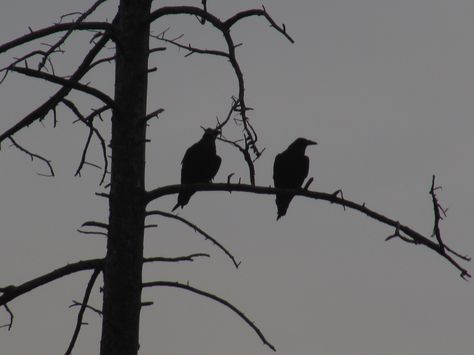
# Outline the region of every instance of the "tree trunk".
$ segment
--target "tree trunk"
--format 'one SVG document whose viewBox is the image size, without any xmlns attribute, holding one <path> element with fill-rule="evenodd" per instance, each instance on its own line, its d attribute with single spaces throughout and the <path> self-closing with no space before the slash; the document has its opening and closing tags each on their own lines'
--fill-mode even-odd
<svg viewBox="0 0 474 355">
<path fill-rule="evenodd" d="M 137 354 L 139 346 L 139 330 L 141 303 L 142 264 L 145 209 L 144 198 L 145 152 L 146 124 L 142 121 L 146 114 L 148 56 L 149 52 L 149 26 L 146 21 L 150 13 L 150 0 L 121 0 L 118 16 L 116 20 L 117 32 L 113 34 L 116 46 L 115 105 L 112 120 L 112 138 L 111 145 L 112 155 L 111 184 L 109 204 L 110 211 L 106 261 L 104 270 L 103 315 L 101 346 L 101 355 L 130 355 Z"/>
</svg>

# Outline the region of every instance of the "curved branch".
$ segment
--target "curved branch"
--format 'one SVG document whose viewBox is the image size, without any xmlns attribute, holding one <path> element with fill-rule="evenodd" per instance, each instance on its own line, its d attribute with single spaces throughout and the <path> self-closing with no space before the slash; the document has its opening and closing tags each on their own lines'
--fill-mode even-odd
<svg viewBox="0 0 474 355">
<path fill-rule="evenodd" d="M 55 175 L 54 170 L 52 166 L 51 161 L 37 154 L 31 152 L 26 149 L 17 143 L 13 138 L 14 137 L 9 137 L 9 139 L 12 143 L 13 147 L 14 146 L 22 152 L 29 156 L 31 160 L 37 159 L 44 162 L 47 166 L 50 172 L 49 176 L 46 174 L 42 174 L 38 173 L 38 175 L 52 177 L 56 176 Z"/>
<path fill-rule="evenodd" d="M 82 261 L 67 265 L 58 269 L 17 286 L 11 285 L 0 289 L 3 294 L 0 297 L 0 307 L 6 304 L 10 301 L 36 288 L 63 277 L 80 271 L 102 268 L 104 263 L 104 259 L 93 259 Z"/>
<path fill-rule="evenodd" d="M 225 22 L 225 26 L 230 29 L 233 25 L 242 19 L 247 17 L 254 16 L 264 16 L 273 28 L 274 28 L 288 39 L 292 44 L 295 41 L 290 37 L 286 31 L 286 27 L 283 23 L 282 26 L 277 25 L 271 16 L 267 13 L 266 9 L 262 5 L 262 9 L 253 9 L 240 12 L 236 14 L 227 20 Z"/>
<path fill-rule="evenodd" d="M 263 334 L 257 326 L 241 311 L 236 307 L 224 299 L 217 296 L 208 292 L 198 289 L 188 285 L 177 282 L 163 281 L 157 281 L 153 282 L 142 283 L 142 288 L 149 287 L 161 286 L 178 288 L 186 290 L 200 295 L 218 302 L 227 307 L 233 311 L 251 327 L 256 333 L 262 341 L 267 346 L 274 351 L 276 351 L 275 347 L 265 338 Z"/>
<path fill-rule="evenodd" d="M 161 17 L 169 15 L 180 15 L 184 14 L 191 15 L 202 18 L 211 23 L 215 27 L 219 29 L 224 29 L 224 23 L 220 19 L 208 12 L 200 8 L 192 6 L 165 6 L 153 11 L 152 12 L 148 20 L 150 23 L 156 20 Z"/>
<path fill-rule="evenodd" d="M 365 203 L 360 204 L 339 197 L 334 193 L 329 193 L 313 191 L 302 189 L 293 190 L 289 189 L 278 189 L 273 187 L 255 186 L 244 184 L 216 183 L 210 183 L 208 184 L 170 185 L 161 187 L 153 190 L 146 193 L 145 200 L 146 203 L 166 195 L 175 194 L 181 190 L 190 189 L 194 191 L 224 191 L 228 192 L 237 191 L 246 192 L 256 194 L 274 195 L 278 192 L 284 192 L 317 200 L 322 200 L 361 212 L 371 218 L 389 226 L 396 228 L 412 239 L 414 244 L 421 244 L 436 252 L 448 261 L 461 272 L 460 276 L 463 278 L 470 278 L 471 276 L 468 271 L 457 262 L 448 252 L 451 252 L 454 256 L 470 262 L 469 257 L 454 253 L 445 245 L 441 246 L 407 226 L 402 225 L 398 222 L 370 209 L 366 207 Z"/>
<path fill-rule="evenodd" d="M 244 18 L 254 16 L 264 16 L 275 29 L 282 34 L 292 43 L 294 43 L 294 41 L 287 33 L 284 25 L 280 26 L 276 24 L 269 14 L 266 12 L 265 8 L 261 9 L 252 9 L 239 12 L 225 21 L 220 20 L 220 19 L 207 11 L 208 10 L 192 6 L 165 6 L 153 11 L 150 16 L 149 21 L 150 23 L 161 17 L 169 15 L 176 15 L 183 14 L 192 15 L 207 21 L 211 23 L 215 27 L 221 30 L 221 31 L 228 30 L 239 21 Z"/>
<path fill-rule="evenodd" d="M 147 216 L 152 215 L 159 215 L 170 218 L 175 219 L 185 224 L 190 227 L 196 232 L 197 232 L 209 240 L 226 254 L 232 261 L 235 267 L 238 268 L 241 262 L 237 262 L 234 256 L 224 247 L 215 239 L 196 225 L 181 217 L 173 214 L 162 211 L 157 210 L 153 210 L 146 213 Z"/>
</svg>

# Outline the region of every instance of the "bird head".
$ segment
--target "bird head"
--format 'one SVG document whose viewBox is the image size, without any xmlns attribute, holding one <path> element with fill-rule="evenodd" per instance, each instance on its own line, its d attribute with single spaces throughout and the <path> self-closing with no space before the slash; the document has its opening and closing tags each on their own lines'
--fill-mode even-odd
<svg viewBox="0 0 474 355">
<path fill-rule="evenodd" d="M 215 140 L 217 137 L 217 136 L 221 134 L 221 130 L 217 129 L 208 128 L 200 127 L 204 130 L 203 139 Z"/>
<path fill-rule="evenodd" d="M 310 145 L 317 145 L 317 142 L 305 138 L 299 137 L 301 138 L 297 138 L 290 146 L 289 149 L 293 149 L 304 152 L 306 147 Z"/>
</svg>

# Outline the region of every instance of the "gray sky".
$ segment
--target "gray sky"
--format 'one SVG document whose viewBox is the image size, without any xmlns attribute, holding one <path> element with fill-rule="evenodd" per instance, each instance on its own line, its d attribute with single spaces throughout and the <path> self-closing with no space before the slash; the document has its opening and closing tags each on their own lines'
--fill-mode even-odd
<svg viewBox="0 0 474 355">
<path fill-rule="evenodd" d="M 273 157 L 300 135 L 320 142 L 306 151 L 311 160 L 312 189 L 329 192 L 342 188 L 347 199 L 362 203 L 428 236 L 431 232 L 433 213 L 428 191 L 433 173 L 443 188 L 438 195 L 449 216 L 441 226 L 446 243 L 462 253 L 474 253 L 473 237 L 474 123 L 474 72 L 471 65 L 474 52 L 474 2 L 466 0 L 331 0 L 264 1 L 264 5 L 279 23 L 283 22 L 297 43 L 291 44 L 259 18 L 246 19 L 232 32 L 236 41 L 245 43 L 237 52 L 246 80 L 247 100 L 265 152 L 257 164 L 257 185 L 271 185 Z M 221 251 L 178 222 L 157 218 L 148 220 L 159 227 L 146 233 L 146 256 L 174 256 L 197 252 L 211 252 L 212 258 L 176 265 L 147 265 L 144 279 L 182 281 L 226 298 L 250 317 L 276 347 L 279 354 L 372 355 L 471 355 L 474 350 L 473 283 L 461 280 L 456 269 L 429 250 L 395 241 L 383 242 L 394 231 L 359 214 L 322 202 L 295 197 L 286 216 L 276 223 L 274 197 L 232 193 L 197 193 L 179 214 L 199 225 L 226 246 L 242 263 L 237 271 Z M 5 142 L 0 153 L 0 214 L 1 218 L 0 285 L 20 283 L 74 261 L 105 255 L 104 239 L 79 235 L 76 230 L 86 219 L 106 220 L 107 202 L 96 196 L 101 172 L 88 167 L 81 178 L 73 177 L 88 130 L 73 124 L 70 112 L 60 109 L 58 128 L 52 129 L 51 117 L 15 136 L 24 146 L 53 160 L 57 177 L 52 179 L 35 175 L 46 172 L 44 166 L 27 158 Z M 231 66 L 223 59 L 195 55 L 183 59 L 184 51 L 172 50 L 151 56 L 150 65 L 159 67 L 150 77 L 149 111 L 162 107 L 167 111 L 149 127 L 147 188 L 178 183 L 181 159 L 187 147 L 199 139 L 202 126 L 211 126 L 228 111 L 230 96 L 237 94 Z M 143 300 L 156 302 L 142 313 L 141 354 L 272 354 L 237 316 L 219 304 L 178 289 L 152 289 L 144 292 Z M 82 273 L 43 287 L 10 303 L 15 315 L 13 331 L 0 330 L 2 354 L 63 354 L 72 335 L 77 309 L 68 309 L 72 299 L 81 300 L 90 273 Z M 88 8 L 90 1 L 26 0 L 3 0 L 0 16 L 2 42 L 57 21 L 61 14 Z M 54 92 L 55 86 L 11 75 L 0 88 L 1 128 L 2 132 Z M 193 17 L 170 18 L 152 26 L 156 34 L 170 26 L 169 35 L 184 35 L 183 42 L 207 48 L 223 48 L 224 42 L 209 28 L 202 29 Z M 89 312 L 74 354 L 97 353 L 101 320 Z M 232 172 L 248 181 L 242 158 L 228 146 L 217 143 L 223 163 L 215 181 L 222 182 Z M 58 74 L 69 73 L 83 53 L 90 35 L 75 36 L 63 61 L 56 57 Z M 222 18 L 262 3 L 250 1 L 208 1 L 208 8 Z M 112 67 L 105 67 L 88 78 L 105 91 L 112 93 Z M 169 211 L 176 201 L 171 195 L 149 206 Z M 82 95 L 74 95 L 85 110 L 100 105 Z M 115 3 L 103 7 L 97 17 L 113 18 Z M 91 304 L 100 308 L 100 296 L 96 288 Z M 0 56 L 2 66 L 20 51 Z M 0 325 L 9 319 L 1 310 Z M 100 163 L 98 149 L 90 157 Z"/>
</svg>

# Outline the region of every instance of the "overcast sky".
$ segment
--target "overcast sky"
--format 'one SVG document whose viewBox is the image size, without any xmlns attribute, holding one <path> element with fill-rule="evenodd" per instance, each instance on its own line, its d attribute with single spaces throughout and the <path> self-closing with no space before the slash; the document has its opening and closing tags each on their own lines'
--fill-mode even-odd
<svg viewBox="0 0 474 355">
<path fill-rule="evenodd" d="M 440 203 L 448 209 L 448 218 L 440 225 L 447 244 L 463 253 L 474 253 L 474 139 L 474 2 L 467 0 L 272 0 L 263 3 L 278 23 L 283 22 L 296 43 L 292 45 L 261 18 L 244 19 L 232 32 L 236 42 L 244 44 L 236 51 L 246 80 L 247 104 L 255 109 L 250 114 L 265 152 L 256 164 L 258 185 L 271 186 L 273 158 L 300 135 L 320 143 L 307 149 L 314 190 L 329 192 L 342 188 L 346 199 L 361 203 L 428 236 L 432 232 L 433 212 L 429 192 L 432 174 L 443 187 L 439 194 Z M 286 216 L 277 222 L 274 197 L 239 193 L 197 193 L 179 214 L 200 226 L 230 250 L 242 263 L 238 271 L 221 251 L 179 222 L 156 217 L 148 220 L 159 228 L 147 231 L 145 256 L 175 256 L 198 252 L 211 253 L 211 259 L 200 259 L 192 263 L 147 265 L 143 279 L 186 282 L 225 298 L 249 316 L 281 354 L 304 355 L 469 355 L 474 353 L 474 283 L 462 281 L 457 270 L 430 250 L 395 240 L 383 241 L 393 230 L 360 214 L 324 202 L 295 197 Z M 52 160 L 57 177 L 51 178 L 36 175 L 48 172 L 43 164 L 29 159 L 5 141 L 0 152 L 0 285 L 18 284 L 74 261 L 105 256 L 105 241 L 99 237 L 81 235 L 75 230 L 86 220 L 107 221 L 107 202 L 94 194 L 99 191 L 100 171 L 87 166 L 80 177 L 73 177 L 88 133 L 65 108 L 58 109 L 59 126 L 53 129 L 51 116 L 14 136 L 25 147 Z M 166 108 L 159 121 L 153 121 L 148 130 L 147 189 L 179 182 L 180 162 L 186 149 L 203 135 L 200 126 L 212 126 L 227 113 L 231 96 L 237 93 L 232 68 L 224 59 L 193 55 L 184 59 L 185 52 L 173 48 L 150 56 L 150 66 L 159 68 L 150 77 L 148 109 Z M 200 355 L 272 354 L 245 323 L 224 306 L 183 290 L 161 289 L 145 290 L 143 300 L 155 303 L 142 311 L 141 354 Z M 47 285 L 10 303 L 15 316 L 13 330 L 0 329 L 1 354 L 64 354 L 74 327 L 77 308 L 68 308 L 73 299 L 80 301 L 91 272 L 84 272 Z M 0 43 L 58 21 L 62 14 L 85 10 L 92 2 L 83 0 L 3 0 L 0 13 Z M 6 130 L 55 92 L 56 86 L 11 74 L 0 88 L 0 131 Z M 224 49 L 224 41 L 210 27 L 201 27 L 195 17 L 166 18 L 151 27 L 156 34 L 169 27 L 169 36 L 184 35 L 182 42 L 209 49 Z M 55 56 L 57 75 L 70 74 L 87 50 L 89 34 L 74 35 L 63 58 Z M 88 312 L 74 355 L 98 353 L 101 319 Z M 231 172 L 249 182 L 242 157 L 230 147 L 218 142 L 217 149 L 224 162 L 215 180 L 223 182 Z M 261 6 L 261 1 L 208 1 L 208 9 L 223 19 L 240 10 Z M 113 66 L 104 66 L 86 79 L 109 94 L 113 93 Z M 149 207 L 169 211 L 175 205 L 176 196 L 164 197 Z M 117 6 L 110 1 L 98 11 L 96 19 L 113 18 Z M 81 94 L 72 95 L 86 112 L 101 105 Z M 27 53 L 15 51 L 0 55 L 0 66 L 8 64 L 13 56 Z M 101 163 L 98 144 L 91 150 L 90 161 Z M 100 309 L 100 296 L 97 285 L 90 304 Z M 8 314 L 1 309 L 0 324 L 8 322 Z M 183 2 L 155 1 L 154 7 Z M 187 1 L 199 7 L 201 1 Z"/>
</svg>

